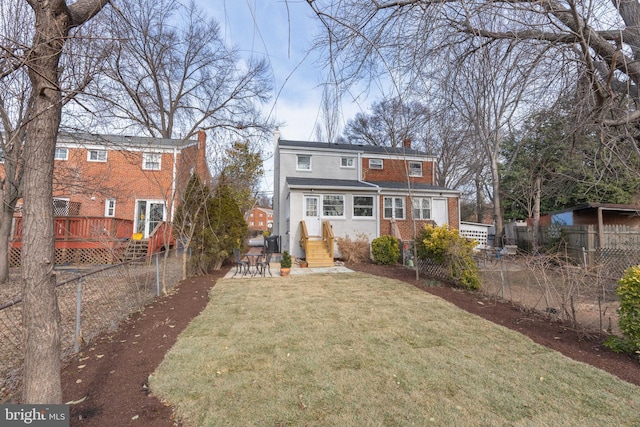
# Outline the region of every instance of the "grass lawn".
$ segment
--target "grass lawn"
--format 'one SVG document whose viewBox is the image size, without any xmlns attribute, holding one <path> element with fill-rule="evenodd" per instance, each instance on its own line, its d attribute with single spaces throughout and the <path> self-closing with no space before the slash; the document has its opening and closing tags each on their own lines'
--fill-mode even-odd
<svg viewBox="0 0 640 427">
<path fill-rule="evenodd" d="M 586 364 L 575 362 L 512 331 L 471 315 L 440 299 L 399 281 L 358 273 L 290 276 L 286 278 L 220 280 L 212 290 L 208 307 L 186 328 L 149 381 L 154 393 L 176 407 L 177 415 L 186 426 L 602 426 L 640 426 L 640 389 Z"/>
</svg>

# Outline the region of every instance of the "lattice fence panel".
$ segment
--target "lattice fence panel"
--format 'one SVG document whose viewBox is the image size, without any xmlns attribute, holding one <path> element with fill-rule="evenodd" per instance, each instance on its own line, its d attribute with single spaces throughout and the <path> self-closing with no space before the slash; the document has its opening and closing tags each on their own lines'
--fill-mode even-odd
<svg viewBox="0 0 640 427">
<path fill-rule="evenodd" d="M 452 283 L 456 283 L 455 279 L 450 275 L 448 268 L 444 265 L 438 263 L 430 259 L 423 260 L 419 259 L 417 263 L 418 268 L 421 273 L 433 278 L 437 278 Z"/>
<path fill-rule="evenodd" d="M 596 264 L 601 266 L 602 274 L 612 279 L 618 280 L 623 277 L 625 270 L 630 267 L 637 265 L 640 265 L 640 249 L 625 249 L 603 248 L 596 249 Z"/>
</svg>

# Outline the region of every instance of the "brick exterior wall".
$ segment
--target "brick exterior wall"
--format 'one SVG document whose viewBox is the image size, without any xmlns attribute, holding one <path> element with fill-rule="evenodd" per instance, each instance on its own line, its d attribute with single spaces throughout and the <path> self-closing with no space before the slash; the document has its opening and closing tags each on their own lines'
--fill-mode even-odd
<svg viewBox="0 0 640 427">
<path fill-rule="evenodd" d="M 413 212 L 410 197 L 405 196 L 405 220 L 397 219 L 396 223 L 400 232 L 402 240 L 413 240 L 414 235 Z M 449 224 L 449 228 L 459 229 L 459 220 L 458 197 L 451 197 L 447 199 Z M 380 200 L 379 210 L 380 214 L 380 235 L 392 235 L 392 227 L 390 219 L 384 219 L 384 195 Z M 429 220 L 417 220 L 415 223 L 415 229 L 418 233 L 423 226 L 433 222 Z"/>
<path fill-rule="evenodd" d="M 107 150 L 107 162 L 87 161 L 88 149 L 82 147 L 68 148 L 68 160 L 55 160 L 54 196 L 80 203 L 79 216 L 104 216 L 106 199 L 116 199 L 115 218 L 134 219 L 136 199 L 157 200 L 166 202 L 167 216 L 171 214 L 171 197 L 174 190 L 174 159 L 175 159 L 175 194 L 176 206 L 180 199 L 180 192 L 186 185 L 193 171 L 198 173 L 206 184 L 211 180 L 206 163 L 206 134 L 201 130 L 198 134 L 198 143 L 177 151 L 175 158 L 173 152 L 162 152 L 160 170 L 143 170 L 143 151 Z"/>
<path fill-rule="evenodd" d="M 362 158 L 362 179 L 369 181 L 406 182 L 409 161 L 398 159 L 389 159 L 385 158 L 383 161 L 383 169 L 370 169 L 369 164 L 370 158 Z M 422 177 L 410 177 L 411 182 L 426 184 L 433 184 L 433 162 L 422 161 Z"/>
<path fill-rule="evenodd" d="M 249 213 L 247 217 L 247 223 L 249 230 L 267 230 L 268 226 L 267 227 L 268 222 L 273 222 L 273 213 L 270 214 L 266 211 L 257 207 L 252 209 Z M 259 224 L 262 223 L 262 225 Z"/>
</svg>

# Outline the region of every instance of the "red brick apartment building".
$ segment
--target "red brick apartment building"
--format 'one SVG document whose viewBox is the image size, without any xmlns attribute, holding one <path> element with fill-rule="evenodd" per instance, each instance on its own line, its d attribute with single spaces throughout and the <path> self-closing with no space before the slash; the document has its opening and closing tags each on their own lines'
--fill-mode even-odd
<svg viewBox="0 0 640 427">
<path fill-rule="evenodd" d="M 250 210 L 246 216 L 247 226 L 250 231 L 265 230 L 271 230 L 273 225 L 273 210 L 268 208 L 255 207 Z"/>
</svg>

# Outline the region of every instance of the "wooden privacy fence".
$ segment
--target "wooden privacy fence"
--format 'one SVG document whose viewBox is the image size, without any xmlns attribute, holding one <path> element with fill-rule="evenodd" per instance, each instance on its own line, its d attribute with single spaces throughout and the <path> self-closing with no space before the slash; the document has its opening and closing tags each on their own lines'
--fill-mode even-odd
<svg viewBox="0 0 640 427">
<path fill-rule="evenodd" d="M 599 265 L 608 270 L 613 277 L 620 277 L 624 270 L 630 266 L 640 264 L 640 230 L 625 225 L 604 225 L 600 231 L 596 225 L 582 225 L 568 226 L 553 224 L 547 227 L 540 227 L 537 240 L 538 248 L 552 247 L 577 263 L 587 266 Z M 533 235 L 531 227 L 516 227 L 515 231 L 518 246 L 522 249 L 530 250 L 533 245 Z"/>
</svg>

